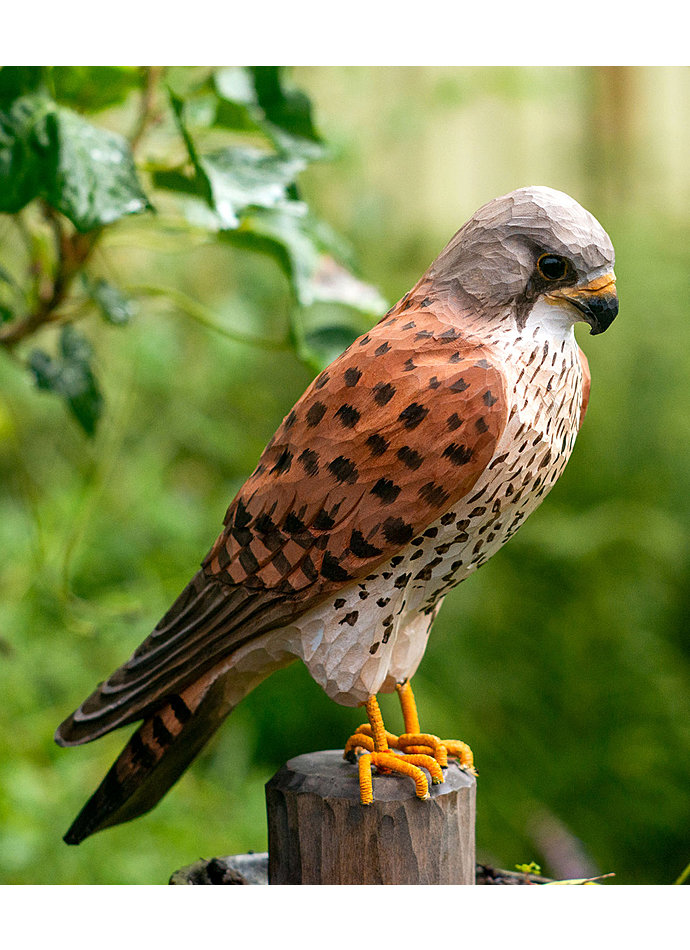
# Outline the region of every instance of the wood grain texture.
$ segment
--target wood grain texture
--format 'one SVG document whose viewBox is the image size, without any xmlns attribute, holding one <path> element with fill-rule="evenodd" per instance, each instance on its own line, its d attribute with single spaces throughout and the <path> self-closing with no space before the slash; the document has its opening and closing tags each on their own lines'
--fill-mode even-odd
<svg viewBox="0 0 690 950">
<path fill-rule="evenodd" d="M 446 771 L 444 784 L 430 787 L 431 800 L 421 801 L 415 797 L 413 784 L 395 776 L 375 775 L 375 803 L 365 807 L 360 804 L 356 769 L 342 759 L 342 751 L 329 751 L 304 755 L 290 760 L 266 785 L 268 823 L 270 884 L 420 884 L 471 885 L 475 883 L 475 800 L 476 780 L 452 762 Z"/>
</svg>

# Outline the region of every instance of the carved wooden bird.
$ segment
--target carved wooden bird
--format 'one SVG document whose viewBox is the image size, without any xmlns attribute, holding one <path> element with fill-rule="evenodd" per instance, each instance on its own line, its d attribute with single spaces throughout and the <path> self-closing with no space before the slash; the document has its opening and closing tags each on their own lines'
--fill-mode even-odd
<svg viewBox="0 0 690 950">
<path fill-rule="evenodd" d="M 543 187 L 525 187 L 487 203 L 462 227 L 409 293 L 314 380 L 278 429 L 226 513 L 223 529 L 199 570 L 148 638 L 57 730 L 56 741 L 64 747 L 89 742 L 122 725 L 144 720 L 64 838 L 76 844 L 95 831 L 134 818 L 152 808 L 175 782 L 230 711 L 266 676 L 299 657 L 332 700 L 348 706 L 365 705 L 368 720 L 346 744 L 346 755 L 358 757 L 363 804 L 372 800 L 371 767 L 410 775 L 421 798 L 428 794 L 426 772 L 437 783 L 450 753 L 471 769 L 472 755 L 467 745 L 421 732 L 409 682 L 423 655 L 430 629 L 446 593 L 487 561 L 513 534 L 547 494 L 565 467 L 587 406 L 590 378 L 586 359 L 575 341 L 574 323 L 585 320 L 593 334 L 603 332 L 617 315 L 613 244 L 596 219 L 566 194 Z M 397 737 L 385 731 L 375 694 L 399 690 L 406 733 Z"/>
</svg>

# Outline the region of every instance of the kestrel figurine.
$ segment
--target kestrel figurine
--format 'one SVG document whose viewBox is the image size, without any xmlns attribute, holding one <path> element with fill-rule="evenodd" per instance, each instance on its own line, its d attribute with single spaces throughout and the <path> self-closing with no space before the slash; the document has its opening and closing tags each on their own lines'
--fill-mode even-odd
<svg viewBox="0 0 690 950">
<path fill-rule="evenodd" d="M 414 780 L 418 797 L 428 797 L 428 781 L 441 782 L 449 754 L 470 770 L 473 756 L 466 744 L 421 732 L 410 683 L 424 653 L 430 629 L 446 593 L 484 564 L 514 533 L 548 493 L 566 466 L 587 406 L 590 378 L 587 362 L 574 337 L 574 323 L 584 320 L 595 334 L 605 331 L 618 313 L 612 241 L 594 217 L 566 194 L 544 187 L 525 187 L 487 203 L 460 229 L 415 286 L 371 330 L 357 340 L 314 380 L 281 424 L 226 513 L 223 529 L 199 570 L 148 638 L 57 730 L 56 741 L 64 747 L 89 742 L 121 726 L 144 720 L 64 838 L 73 844 L 106 827 L 132 819 L 151 809 L 176 781 L 231 710 L 269 674 L 298 658 L 333 700 L 347 706 L 365 705 L 368 721 L 346 742 L 345 755 L 357 761 L 362 803 L 372 802 L 371 770 L 400 772 Z M 405 730 L 399 737 L 385 731 L 375 694 L 399 691 Z"/>
</svg>

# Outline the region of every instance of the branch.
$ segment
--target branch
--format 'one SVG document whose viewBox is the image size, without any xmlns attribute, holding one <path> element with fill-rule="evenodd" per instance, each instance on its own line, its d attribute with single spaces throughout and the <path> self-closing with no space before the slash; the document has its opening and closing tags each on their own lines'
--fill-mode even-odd
<svg viewBox="0 0 690 950">
<path fill-rule="evenodd" d="M 144 82 L 138 117 L 133 131 L 129 139 L 132 152 L 136 151 L 149 126 L 160 120 L 154 109 L 157 89 L 166 67 L 151 67 L 143 67 L 144 75 Z"/>
<path fill-rule="evenodd" d="M 23 318 L 13 321 L 10 325 L 0 329 L 0 346 L 10 351 L 19 343 L 45 325 L 59 321 L 62 315 L 59 311 L 68 294 L 74 279 L 87 262 L 101 236 L 102 228 L 95 229 L 85 234 L 76 232 L 70 235 L 65 232 L 63 220 L 48 204 L 43 203 L 43 214 L 53 233 L 55 245 L 56 262 L 52 276 L 48 276 L 43 287 L 39 287 L 38 301 L 34 310 Z M 164 71 L 164 67 L 145 67 L 143 88 L 139 112 L 135 127 L 130 138 L 130 147 L 134 152 L 150 125 L 158 119 L 154 109 L 157 88 Z M 32 266 L 37 266 L 34 259 Z"/>
<path fill-rule="evenodd" d="M 44 205 L 44 214 L 53 232 L 56 246 L 56 263 L 52 279 L 47 281 L 47 286 L 41 290 L 36 308 L 32 313 L 0 330 L 0 345 L 10 350 L 26 337 L 32 334 L 42 326 L 60 320 L 59 308 L 64 301 L 74 279 L 89 258 L 101 234 L 101 229 L 97 229 L 84 234 L 76 232 L 71 235 L 65 233 L 64 226 L 61 219 L 51 207 Z"/>
</svg>

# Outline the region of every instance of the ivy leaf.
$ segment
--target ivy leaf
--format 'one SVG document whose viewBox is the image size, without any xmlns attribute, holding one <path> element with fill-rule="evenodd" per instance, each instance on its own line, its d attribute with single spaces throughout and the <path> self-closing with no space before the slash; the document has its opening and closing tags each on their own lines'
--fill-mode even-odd
<svg viewBox="0 0 690 950">
<path fill-rule="evenodd" d="M 311 281 L 318 265 L 318 253 L 306 224 L 307 206 L 295 202 L 277 209 L 251 208 L 243 217 L 238 230 L 227 232 L 224 236 L 226 240 L 238 246 L 267 253 L 275 259 L 288 278 L 298 302 L 304 306 L 314 303 L 314 295 Z"/>
<path fill-rule="evenodd" d="M 83 281 L 87 293 L 96 304 L 105 320 L 114 325 L 120 325 L 128 323 L 135 313 L 135 306 L 133 301 L 129 298 L 118 288 L 101 278 L 93 281 L 84 274 Z"/>
<path fill-rule="evenodd" d="M 304 342 L 317 364 L 319 369 L 325 368 L 351 344 L 360 334 L 361 330 L 353 325 L 345 323 L 339 323 L 316 328 L 308 331 L 304 335 Z"/>
<path fill-rule="evenodd" d="M 45 197 L 52 206 L 69 218 L 79 231 L 84 232 L 106 225 L 127 215 L 139 213 L 151 207 L 140 185 L 129 145 L 122 136 L 95 126 L 68 109 L 58 108 L 45 117 L 54 165 L 51 179 L 44 189 Z"/>
<path fill-rule="evenodd" d="M 262 132 L 282 154 L 308 161 L 320 158 L 325 150 L 324 143 L 314 127 L 310 99 L 298 89 L 286 91 L 281 76 L 281 67 L 229 67 L 220 70 L 214 75 L 213 86 L 218 98 L 215 121 L 216 125 L 238 131 Z"/>
<path fill-rule="evenodd" d="M 239 226 L 241 212 L 250 207 L 273 208 L 288 200 L 289 189 L 298 174 L 306 165 L 302 158 L 283 157 L 257 148 L 229 148 L 203 155 L 199 152 L 186 123 L 184 113 L 184 102 L 172 94 L 171 99 L 178 127 L 187 147 L 188 154 L 196 172 L 197 180 L 196 192 L 204 197 L 211 209 L 217 214 L 220 230 L 233 229 Z M 179 177 L 167 178 L 158 174 L 156 184 L 165 184 L 166 180 L 176 186 L 176 190 L 183 190 L 184 186 Z"/>
<path fill-rule="evenodd" d="M 340 303 L 367 313 L 383 312 L 387 309 L 384 299 L 370 286 L 357 280 L 336 262 L 330 253 L 325 253 L 324 236 L 320 225 L 301 202 L 291 202 L 274 209 L 251 209 L 244 214 L 239 228 L 224 235 L 225 239 L 236 245 L 268 253 L 277 261 L 290 281 L 298 302 L 305 307 L 317 302 Z"/>
<path fill-rule="evenodd" d="M 287 88 L 283 80 L 284 67 L 272 66 L 256 66 L 248 68 L 252 77 L 258 103 L 264 113 L 268 126 L 267 130 L 278 146 L 289 153 L 299 149 L 305 157 L 318 158 L 324 151 L 324 144 L 314 125 L 310 100 L 306 94 L 300 90 Z"/>
<path fill-rule="evenodd" d="M 322 254 L 319 259 L 318 266 L 311 280 L 314 300 L 341 304 L 366 314 L 382 314 L 387 310 L 389 305 L 376 288 L 358 279 L 328 254 Z"/>
<path fill-rule="evenodd" d="M 244 67 L 228 67 L 215 72 L 212 81 L 217 100 L 214 124 L 221 127 L 238 131 L 262 132 L 262 121 L 264 114 L 259 105 L 252 78 Z"/>
<path fill-rule="evenodd" d="M 91 368 L 91 347 L 87 340 L 70 325 L 66 325 L 63 329 L 60 337 L 59 356 L 53 357 L 42 350 L 34 350 L 29 356 L 29 366 L 38 388 L 52 392 L 64 398 L 72 414 L 87 434 L 93 436 L 100 418 L 103 406 L 103 399 Z"/>
<path fill-rule="evenodd" d="M 305 165 L 300 159 L 287 159 L 256 149 L 231 148 L 202 157 L 199 161 L 200 168 L 209 184 L 212 206 L 218 215 L 223 228 L 236 228 L 239 224 L 239 213 L 251 206 L 266 208 L 276 207 L 287 199 L 288 187 Z"/>
<path fill-rule="evenodd" d="M 16 213 L 40 193 L 44 182 L 45 148 L 44 121 L 51 107 L 50 101 L 39 94 L 22 96 L 0 111 L 0 212 Z M 4 67 L 0 75 L 9 67 Z"/>
<path fill-rule="evenodd" d="M 42 197 L 54 208 L 66 215 L 78 230 L 84 232 L 110 223 L 124 216 L 147 210 L 150 205 L 140 185 L 128 143 L 119 135 L 92 125 L 74 112 L 58 106 L 42 93 L 20 97 L 0 112 L 0 211 L 15 213 L 36 197 Z"/>
</svg>

